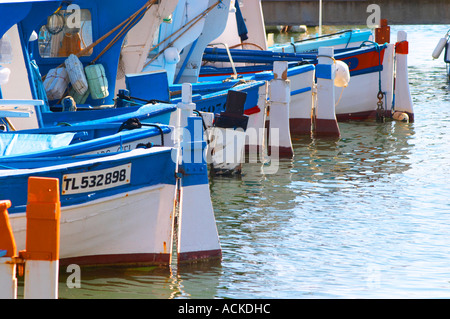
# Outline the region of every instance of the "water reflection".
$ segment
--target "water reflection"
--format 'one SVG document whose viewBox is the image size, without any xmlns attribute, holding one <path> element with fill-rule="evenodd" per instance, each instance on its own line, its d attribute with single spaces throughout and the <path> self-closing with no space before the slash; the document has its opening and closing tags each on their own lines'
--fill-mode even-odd
<svg viewBox="0 0 450 319">
<path fill-rule="evenodd" d="M 219 259 L 212 261 L 180 265 L 174 265 L 163 267 L 82 267 L 80 288 L 75 288 L 67 284 L 70 274 L 65 272 L 65 268 L 61 267 L 59 282 L 59 299 L 87 299 L 91 298 L 102 299 L 164 299 L 187 298 L 214 298 L 217 294 L 221 269 L 221 263 Z"/>
<path fill-rule="evenodd" d="M 90 298 L 109 299 L 121 298 L 126 299 L 130 298 L 135 299 L 150 298 L 163 299 L 167 299 L 171 297 L 174 291 L 178 291 L 177 285 L 173 283 L 171 269 L 168 267 L 137 267 L 133 268 L 117 267 L 81 267 L 81 277 L 80 288 L 70 288 L 67 284 L 67 280 L 69 276 L 62 268 L 60 272 L 59 289 L 59 297 L 62 299 L 86 299 Z"/>
<path fill-rule="evenodd" d="M 389 121 L 381 124 L 368 121 L 339 123 L 341 130 L 341 139 L 329 139 L 305 137 L 293 137 L 295 153 L 293 160 L 281 160 L 277 174 L 261 174 L 261 165 L 251 164 L 243 165 L 243 177 L 231 179 L 215 178 L 211 181 L 211 189 L 224 256 L 222 278 L 226 277 L 227 289 L 219 289 L 219 296 L 234 298 L 241 295 L 278 298 L 307 295 L 330 280 L 336 283 L 347 279 L 344 274 L 339 280 L 333 265 L 326 262 L 332 259 L 342 264 L 343 269 L 350 269 L 346 253 L 356 249 L 370 257 L 370 246 L 375 245 L 378 234 L 390 231 L 392 226 L 384 224 L 385 217 L 402 206 L 407 207 L 411 203 L 395 201 L 396 191 L 388 184 L 396 177 L 411 169 L 411 158 L 414 148 L 415 129 L 413 124 Z M 363 262 L 358 267 L 372 275 L 362 276 L 360 284 L 365 287 L 373 278 L 377 265 Z M 371 234 L 369 247 L 356 245 L 366 234 Z M 385 212 L 379 215 L 380 207 Z M 301 269 L 305 269 L 306 274 L 302 275 Z M 322 296 L 316 292 L 311 296 Z M 285 287 L 292 287 L 286 292 Z"/>
</svg>

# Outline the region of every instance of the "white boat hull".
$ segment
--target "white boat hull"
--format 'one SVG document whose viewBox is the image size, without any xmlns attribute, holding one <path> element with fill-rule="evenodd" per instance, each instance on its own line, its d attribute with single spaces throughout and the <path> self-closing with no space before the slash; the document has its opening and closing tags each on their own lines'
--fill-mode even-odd
<svg viewBox="0 0 450 319">
<path fill-rule="evenodd" d="M 175 191 L 175 185 L 157 185 L 77 205 L 61 208 L 60 249 L 60 261 L 61 265 L 74 263 L 79 265 L 108 264 L 169 264 L 172 245 L 173 210 Z M 25 213 L 10 214 L 10 220 L 16 240 L 18 250 L 25 250 L 26 228 L 26 218 Z"/>
</svg>

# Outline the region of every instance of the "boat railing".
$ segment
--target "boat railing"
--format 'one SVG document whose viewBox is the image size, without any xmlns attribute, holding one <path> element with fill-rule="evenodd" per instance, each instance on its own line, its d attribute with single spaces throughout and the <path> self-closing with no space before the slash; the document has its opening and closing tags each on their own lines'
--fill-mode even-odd
<svg viewBox="0 0 450 319">
<path fill-rule="evenodd" d="M 37 118 L 38 124 L 41 128 L 42 124 L 42 120 L 40 112 L 40 108 L 44 106 L 45 104 L 43 100 L 25 99 L 0 99 L 0 118 L 5 119 L 9 126 L 14 127 L 12 123 L 7 118 L 30 118 L 32 115 L 32 111 L 25 106 L 32 106 L 36 107 L 36 111 L 35 115 Z"/>
<path fill-rule="evenodd" d="M 4 109 L 3 107 L 7 107 L 28 106 L 43 106 L 45 101 L 41 100 L 35 100 L 29 99 L 31 100 L 13 99 L 0 99 L 0 118 L 9 117 L 31 117 L 30 112 L 24 111 L 19 108 L 13 108 L 15 109 L 8 108 Z"/>
<path fill-rule="evenodd" d="M 226 43 L 212 43 L 207 46 L 223 45 L 224 46 L 231 64 L 232 69 L 234 74 L 232 77 L 235 79 L 237 79 L 238 75 L 236 71 L 236 69 L 234 63 L 229 47 Z"/>
</svg>

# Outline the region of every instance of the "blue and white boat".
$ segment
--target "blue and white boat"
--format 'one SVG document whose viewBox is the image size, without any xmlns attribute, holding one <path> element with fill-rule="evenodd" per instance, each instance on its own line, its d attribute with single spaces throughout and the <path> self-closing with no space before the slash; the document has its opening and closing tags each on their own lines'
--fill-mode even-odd
<svg viewBox="0 0 450 319">
<path fill-rule="evenodd" d="M 179 1 L 175 10 L 170 24 L 162 24 L 159 31 L 157 40 L 152 48 L 149 59 L 143 66 L 142 72 L 155 72 L 161 69 L 167 70 L 171 93 L 178 91 L 180 83 L 188 82 L 192 84 L 197 110 L 211 112 L 219 112 L 223 111 L 228 90 L 241 91 L 246 92 L 247 98 L 244 108 L 244 114 L 248 116 L 249 129 L 256 131 L 265 129 L 268 97 L 266 84 L 273 78 L 273 74 L 258 75 L 258 77 L 236 79 L 237 73 L 231 73 L 216 79 L 212 77 L 200 77 L 200 71 L 205 69 L 202 66 L 202 60 L 205 49 L 211 42 L 222 34 L 225 29 L 234 1 L 228 0 L 221 1 L 207 0 L 194 2 Z M 300 100 L 311 110 L 314 74 L 314 65 L 298 66 L 289 70 L 292 85 L 291 89 L 296 100 Z M 177 98 L 173 94 L 170 98 Z M 276 126 L 275 121 L 271 123 Z"/>
<path fill-rule="evenodd" d="M 11 61 L 1 62 L 4 67 L 12 70 L 8 82 L 2 85 L 2 94 L 3 104 L 0 108 L 5 111 L 19 110 L 30 115 L 26 118 L 15 119 L 11 117 L 11 122 L 16 129 L 41 128 L 59 125 L 80 123 L 123 122 L 130 117 L 139 117 L 142 122 L 157 122 L 168 125 L 175 122 L 174 105 L 157 101 L 123 106 L 124 104 L 116 103 L 116 80 L 120 67 L 118 67 L 123 42 L 129 28 L 137 24 L 145 13 L 153 12 L 156 1 L 135 1 L 126 4 L 119 1 L 113 5 L 107 1 L 87 1 L 82 0 L 69 3 L 58 1 L 40 1 L 25 3 L 4 3 L 0 14 L 4 22 L 5 28 L 2 42 L 9 43 Z M 75 103 L 64 100 L 66 94 L 72 96 Z M 25 80 L 32 84 L 28 88 L 21 85 Z M 17 105 L 17 100 L 33 100 Z M 159 26 L 161 18 L 151 22 Z M 10 105 L 5 105 L 7 100 L 15 100 Z M 158 86 L 149 87 L 157 92 Z"/>
<path fill-rule="evenodd" d="M 157 77 L 166 78 L 170 86 L 160 90 L 165 95 L 159 95 L 158 99 L 169 100 L 173 103 L 179 103 L 178 93 L 182 83 L 192 83 L 193 99 L 196 105 L 196 112 L 201 112 L 208 130 L 208 134 L 213 136 L 208 141 L 219 141 L 214 136 L 224 136 L 228 133 L 241 136 L 243 132 L 256 126 L 263 127 L 262 116 L 254 117 L 257 109 L 261 116 L 265 109 L 267 97 L 260 97 L 266 94 L 265 81 L 249 81 L 245 83 L 235 82 L 233 87 L 221 85 L 217 83 L 210 83 L 208 91 L 203 90 L 205 82 L 200 89 L 197 82 L 189 81 L 197 77 L 193 63 L 200 58 L 207 43 L 219 34 L 224 27 L 219 23 L 226 20 L 230 0 L 221 1 L 203 0 L 192 2 L 183 0 L 177 2 L 176 7 L 170 19 L 170 23 L 162 23 L 148 53 L 144 50 L 149 44 L 143 44 L 139 38 L 127 39 L 128 46 L 141 47 L 141 55 L 148 55 L 148 60 L 140 64 L 140 68 L 124 67 L 125 79 L 122 87 L 128 91 L 130 96 L 145 100 L 155 98 L 147 87 L 155 81 L 149 79 Z M 215 119 L 219 117 L 227 117 L 228 111 L 225 107 L 228 103 L 230 91 L 235 95 L 242 93 L 246 96 L 244 105 L 234 125 L 230 125 L 231 117 L 227 118 L 228 127 L 222 127 L 217 124 L 225 121 Z M 212 171 L 219 172 L 239 173 L 243 154 L 240 150 L 240 142 L 230 146 L 233 151 L 235 160 L 231 163 L 222 159 L 220 163 L 213 161 L 213 165 L 218 166 Z M 208 154 L 219 154 L 218 148 L 222 149 L 223 144 L 209 143 Z M 234 110 L 241 109 L 237 106 L 233 106 Z M 212 29 L 210 24 L 215 21 Z"/>
<path fill-rule="evenodd" d="M 234 64 L 234 69 L 239 74 L 245 76 L 252 73 L 270 69 L 273 61 L 283 59 L 291 62 L 291 67 L 301 63 L 316 63 L 317 53 L 311 50 L 331 44 L 335 49 L 335 60 L 346 62 L 351 76 L 348 85 L 341 87 L 336 87 L 335 93 L 336 115 L 338 120 L 363 119 L 390 116 L 396 112 L 402 112 L 407 114 L 411 123 L 414 118 L 408 83 L 403 83 L 407 78 L 407 68 L 406 59 L 398 57 L 408 51 L 398 52 L 401 48 L 407 46 L 406 35 L 395 44 L 385 43 L 380 44 L 370 41 L 364 40 L 369 32 L 355 32 L 355 34 L 366 34 L 350 45 L 344 34 L 340 35 L 331 42 L 324 37 L 314 41 L 314 45 L 295 48 L 295 50 L 286 48 L 293 45 L 287 44 L 283 53 L 282 47 L 274 50 L 267 47 L 261 5 L 259 0 L 250 0 L 237 7 L 235 12 L 230 13 L 226 31 L 213 42 L 226 43 L 230 49 L 237 46 L 240 48 L 226 50 L 220 47 L 214 46 L 205 50 L 204 62 L 211 61 L 203 67 L 199 77 L 207 82 L 212 76 L 233 74 L 230 68 L 230 63 Z M 246 26 L 244 31 L 240 31 L 238 21 L 238 8 L 244 18 Z M 291 108 L 299 107 L 293 102 Z M 393 63 L 402 59 L 402 63 Z M 396 92 L 400 87 L 403 92 Z M 311 52 L 305 53 L 300 53 L 304 50 Z M 406 72 L 405 76 L 397 76 Z M 291 116 L 291 120 L 295 120 L 295 116 Z M 394 89 L 394 80 L 396 84 Z"/>
<path fill-rule="evenodd" d="M 10 219 L 18 249 L 25 249 L 27 189 L 29 177 L 44 177 L 59 179 L 61 206 L 60 265 L 75 263 L 80 265 L 119 264 L 168 264 L 170 260 L 170 246 L 172 238 L 173 202 L 175 194 L 175 164 L 171 159 L 173 148 L 155 148 L 153 149 L 138 149 L 128 152 L 88 155 L 75 158 L 67 157 L 27 158 L 14 160 L 0 159 L 1 197 L 11 201 L 12 206 L 9 210 Z"/>
<path fill-rule="evenodd" d="M 109 95 L 99 100 L 93 98 L 91 106 L 82 106 L 76 111 L 53 112 L 50 108 L 61 108 L 57 103 L 48 103 L 43 93 L 40 78 L 35 67 L 45 65 L 50 68 L 64 61 L 65 57 L 53 57 L 48 60 L 42 60 L 52 51 L 46 51 L 38 41 L 28 42 L 33 31 L 40 34 L 49 17 L 67 9 L 68 3 L 61 1 L 5 1 L 0 4 L 0 37 L 9 41 L 11 60 L 7 66 L 11 73 L 0 87 L 0 111 L 7 127 L 16 129 L 23 124 L 18 131 L 1 133 L 2 152 L 4 156 L 0 157 L 0 197 L 11 201 L 10 220 L 19 251 L 25 248 L 27 191 L 28 178 L 33 177 L 55 178 L 59 181 L 61 204 L 61 233 L 60 255 L 61 263 L 94 264 L 169 264 L 171 259 L 175 213 L 179 213 L 179 223 L 178 261 L 187 261 L 200 258 L 220 257 L 221 253 L 209 192 L 206 162 L 202 155 L 205 146 L 200 118 L 176 109 L 175 105 L 155 102 L 132 106 L 126 98 L 117 101 L 127 106 L 106 108 L 108 101 L 115 102 Z M 79 1 L 75 12 L 81 9 L 81 17 L 92 17 L 91 22 L 94 42 L 102 34 L 100 26 L 107 27 L 124 20 L 139 9 L 157 1 L 119 1 Z M 114 62 L 117 67 L 121 46 L 118 42 L 102 55 L 109 79 L 115 79 Z M 167 125 L 174 114 L 179 114 L 177 127 L 187 134 L 182 141 L 168 138 L 174 128 Z M 151 123 L 135 129 L 127 125 L 129 118 Z M 202 209 L 196 208 L 188 200 L 195 195 L 202 200 Z M 179 190 L 181 195 L 180 210 L 176 211 L 174 205 Z M 35 49 L 44 49 L 45 54 L 37 58 Z M 187 161 L 195 153 L 197 161 Z M 23 119 L 31 119 L 34 123 L 23 123 Z M 93 53 L 103 51 L 97 46 Z M 89 55 L 79 59 L 89 61 Z M 94 25 L 94 17 L 101 17 Z M 63 28 L 69 27 L 66 19 Z"/>
</svg>

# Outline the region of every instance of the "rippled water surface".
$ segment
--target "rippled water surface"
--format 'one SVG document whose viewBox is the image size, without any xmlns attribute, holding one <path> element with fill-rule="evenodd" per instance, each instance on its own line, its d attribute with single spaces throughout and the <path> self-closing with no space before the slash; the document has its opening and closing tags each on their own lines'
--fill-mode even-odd
<svg viewBox="0 0 450 319">
<path fill-rule="evenodd" d="M 415 123 L 409 124 L 389 121 L 383 124 L 371 122 L 357 122 L 339 123 L 342 137 L 338 140 L 325 140 L 306 138 L 294 138 L 295 158 L 281 162 L 278 173 L 263 175 L 260 164 L 245 164 L 242 178 L 215 178 L 211 180 L 211 191 L 224 258 L 220 263 L 166 268 L 144 268 L 122 269 L 106 268 L 82 270 L 81 289 L 69 289 L 62 274 L 60 281 L 60 298 L 362 298 L 450 298 L 450 98 L 443 59 L 432 60 L 431 53 L 440 38 L 445 35 L 450 26 L 438 25 L 433 26 L 391 26 L 391 40 L 395 40 L 397 30 L 407 30 L 410 45 L 409 64 L 410 87 L 415 110 Z"/>
</svg>

